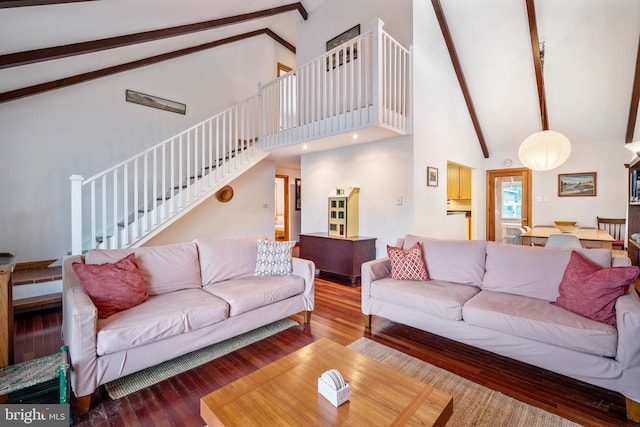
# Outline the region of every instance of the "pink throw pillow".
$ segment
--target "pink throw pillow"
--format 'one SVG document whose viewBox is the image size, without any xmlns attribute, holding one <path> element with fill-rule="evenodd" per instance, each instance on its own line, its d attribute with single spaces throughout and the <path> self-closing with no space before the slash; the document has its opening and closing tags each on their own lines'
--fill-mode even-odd
<svg viewBox="0 0 640 427">
<path fill-rule="evenodd" d="M 559 286 L 559 297 L 552 303 L 573 312 L 594 320 L 616 326 L 615 304 L 616 300 L 627 292 L 630 285 L 639 274 L 640 268 L 633 266 L 602 268 L 576 251 L 572 251 L 571 257 Z"/>
<path fill-rule="evenodd" d="M 72 266 L 79 278 L 82 286 L 89 295 L 97 309 L 99 318 L 104 319 L 116 313 L 138 305 L 144 302 L 149 298 L 145 285 L 144 278 L 137 265 L 134 252 L 114 263 L 107 263 L 98 265 L 92 264 L 86 264 L 74 262 Z"/>
<path fill-rule="evenodd" d="M 387 245 L 387 251 L 391 264 L 391 278 L 401 280 L 411 280 L 426 281 L 430 280 L 424 259 L 420 242 L 416 242 L 413 246 L 406 250 L 398 247 Z"/>
</svg>

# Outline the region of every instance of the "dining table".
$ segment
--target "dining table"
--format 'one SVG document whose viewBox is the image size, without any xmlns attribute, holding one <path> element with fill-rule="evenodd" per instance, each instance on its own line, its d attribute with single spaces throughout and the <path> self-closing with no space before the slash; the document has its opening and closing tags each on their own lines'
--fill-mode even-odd
<svg viewBox="0 0 640 427">
<path fill-rule="evenodd" d="M 553 234 L 567 234 L 576 235 L 584 248 L 603 248 L 612 249 L 612 243 L 615 239 L 605 230 L 594 228 L 578 228 L 573 231 L 568 233 L 564 233 L 559 229 L 555 227 L 535 227 L 521 235 L 521 244 L 524 245 L 544 246 L 548 237 Z"/>
</svg>

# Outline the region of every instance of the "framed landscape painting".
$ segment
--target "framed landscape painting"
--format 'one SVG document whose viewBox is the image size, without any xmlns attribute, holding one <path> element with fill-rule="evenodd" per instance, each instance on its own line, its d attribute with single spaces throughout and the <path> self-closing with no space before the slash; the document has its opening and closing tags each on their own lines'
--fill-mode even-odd
<svg viewBox="0 0 640 427">
<path fill-rule="evenodd" d="M 558 197 L 581 196 L 596 196 L 597 192 L 597 172 L 589 172 L 586 173 L 558 174 Z"/>
</svg>

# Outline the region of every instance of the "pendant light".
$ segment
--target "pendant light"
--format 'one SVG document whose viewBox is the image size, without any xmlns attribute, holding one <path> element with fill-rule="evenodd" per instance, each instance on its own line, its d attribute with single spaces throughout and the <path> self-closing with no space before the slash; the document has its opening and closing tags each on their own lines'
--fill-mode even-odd
<svg viewBox="0 0 640 427">
<path fill-rule="evenodd" d="M 544 51 L 545 47 L 544 42 L 540 44 L 540 60 L 542 72 L 541 85 L 541 114 L 543 126 L 543 130 L 535 133 L 526 138 L 520 146 L 518 154 L 520 161 L 527 167 L 536 171 L 547 171 L 558 167 L 568 159 L 571 151 L 571 144 L 567 137 L 558 132 L 549 130 L 545 115 L 544 109 L 546 105 L 543 70 L 544 70 Z"/>
</svg>

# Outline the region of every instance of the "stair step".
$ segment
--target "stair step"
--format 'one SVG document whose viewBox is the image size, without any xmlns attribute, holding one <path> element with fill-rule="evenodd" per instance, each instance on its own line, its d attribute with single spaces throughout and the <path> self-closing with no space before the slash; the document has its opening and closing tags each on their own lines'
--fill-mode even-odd
<svg viewBox="0 0 640 427">
<path fill-rule="evenodd" d="M 56 293 L 54 294 L 50 294 L 16 300 L 14 302 L 14 314 L 18 314 L 37 310 L 41 310 L 60 306 L 62 302 L 62 293 Z"/>
<path fill-rule="evenodd" d="M 49 292 L 53 289 L 61 289 L 61 285 L 56 285 L 50 286 L 45 283 L 58 281 L 62 281 L 62 266 L 46 267 L 57 260 L 45 260 L 36 262 L 26 263 L 16 267 L 12 276 L 12 284 L 14 288 L 14 299 L 17 295 L 24 294 L 28 295 L 34 293 L 34 289 L 38 292 Z M 62 301 L 62 292 L 53 292 L 13 300 L 13 306 L 14 314 L 50 308 L 55 307 L 59 307 Z"/>
<path fill-rule="evenodd" d="M 15 269 L 12 275 L 13 286 L 17 286 L 30 284 L 47 282 L 57 280 L 62 280 L 62 269 L 61 265 L 56 267 L 47 267 L 25 268 Z"/>
</svg>

